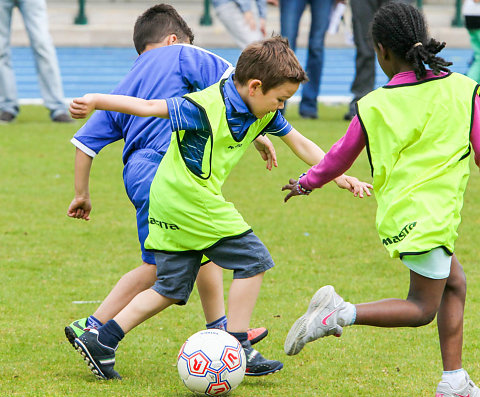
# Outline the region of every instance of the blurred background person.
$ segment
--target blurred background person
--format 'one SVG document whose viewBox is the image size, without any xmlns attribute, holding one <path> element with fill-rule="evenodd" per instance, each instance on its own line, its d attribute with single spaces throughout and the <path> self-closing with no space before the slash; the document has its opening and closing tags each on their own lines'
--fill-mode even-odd
<svg viewBox="0 0 480 397">
<path fill-rule="evenodd" d="M 0 0 L 0 123 L 7 123 L 13 121 L 19 112 L 18 98 L 14 72 L 12 67 L 10 43 L 11 25 L 12 15 L 14 7 L 19 7 L 34 55 L 40 90 L 45 106 L 49 109 L 52 122 L 73 122 L 68 113 L 64 101 L 62 85 L 56 52 L 48 30 L 48 20 L 46 4 L 45 0 Z"/>
<path fill-rule="evenodd" d="M 325 35 L 329 25 L 330 16 L 335 0 L 279 0 L 280 11 L 281 35 L 288 38 L 291 47 L 295 52 L 300 19 L 308 3 L 310 8 L 311 18 L 306 68 L 309 81 L 303 85 L 301 101 L 299 107 L 300 116 L 304 118 L 318 119 L 317 98 L 319 94 L 324 58 L 324 47 Z"/>
<path fill-rule="evenodd" d="M 233 38 L 236 44 L 242 49 L 252 42 L 262 40 L 266 35 L 266 0 L 212 0 L 212 4 L 219 19 Z M 256 10 L 254 10 L 253 3 L 256 3 Z"/>
<path fill-rule="evenodd" d="M 480 83 L 480 0 L 465 0 L 462 9 L 465 20 L 465 25 L 470 36 L 470 40 L 473 51 L 473 57 L 472 62 L 467 73 L 467 76 Z"/>
<path fill-rule="evenodd" d="M 375 52 L 369 34 L 370 25 L 373 19 L 375 12 L 384 4 L 390 1 L 396 0 L 350 0 L 352 16 L 352 21 L 353 37 L 356 50 L 354 79 L 351 86 L 351 91 L 353 98 L 349 105 L 349 109 L 343 118 L 348 121 L 352 119 L 356 113 L 356 104 L 358 100 L 373 90 L 375 86 L 376 66 L 376 61 Z M 405 0 L 403 2 L 411 3 L 414 1 Z"/>
</svg>

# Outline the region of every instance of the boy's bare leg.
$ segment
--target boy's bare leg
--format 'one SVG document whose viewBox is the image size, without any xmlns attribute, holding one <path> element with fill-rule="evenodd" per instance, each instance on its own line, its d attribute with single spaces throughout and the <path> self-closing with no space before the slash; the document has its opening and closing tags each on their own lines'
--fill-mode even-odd
<svg viewBox="0 0 480 397">
<path fill-rule="evenodd" d="M 196 281 L 197 287 L 205 316 L 206 322 L 211 323 L 225 315 L 224 293 L 223 288 L 223 269 L 219 267 L 212 262 L 210 262 L 202 266 L 201 265 Z"/>
<path fill-rule="evenodd" d="M 134 297 L 130 303 L 113 318 L 122 329 L 125 334 L 138 325 L 178 301 L 177 299 L 171 299 L 161 295 L 152 289 L 147 289 Z"/>
<path fill-rule="evenodd" d="M 120 340 L 133 328 L 177 301 L 179 301 L 167 298 L 159 294 L 152 289 L 148 289 L 135 296 L 131 301 L 114 319 L 107 322 L 97 330 L 96 329 L 86 332 L 74 339 L 73 344 L 75 348 L 84 358 L 90 370 L 94 373 L 97 378 L 104 379 L 121 379 L 119 373 L 114 369 L 115 361 L 115 352 Z"/>
<path fill-rule="evenodd" d="M 111 291 L 93 314 L 94 317 L 104 323 L 113 318 L 139 293 L 151 287 L 156 282 L 156 265 L 154 265 L 143 262 L 143 264 L 127 273 L 120 279 Z M 223 274 L 222 269 L 210 261 L 209 263 L 201 267 L 197 279 L 197 286 L 205 315 L 207 323 L 214 321 L 226 314 L 225 313 L 223 290 Z"/>
<path fill-rule="evenodd" d="M 453 371 L 462 368 L 463 323 L 463 319 L 466 293 L 466 279 L 461 265 L 453 254 L 450 274 L 447 281 L 438 313 L 437 322 L 444 371 Z"/>
<path fill-rule="evenodd" d="M 143 264 L 125 274 L 118 282 L 93 314 L 94 317 L 104 323 L 111 319 L 121 311 L 136 295 L 152 286 L 156 280 L 156 266 L 154 265 L 143 262 Z"/>
<path fill-rule="evenodd" d="M 241 343 L 245 353 L 246 359 L 246 376 L 261 376 L 271 374 L 277 372 L 283 368 L 283 364 L 280 361 L 267 359 L 263 356 L 251 346 L 251 342 L 247 338 L 247 331 L 251 317 L 260 289 L 263 280 L 264 272 L 250 278 L 240 279 L 234 279 L 231 285 L 230 290 L 228 304 L 228 324 L 227 326 L 228 332 L 233 333 Z"/>
<path fill-rule="evenodd" d="M 264 272 L 254 276 L 254 277 L 242 279 L 234 279 L 231 284 L 228 301 L 228 331 L 233 332 L 246 332 L 249 326 L 250 319 L 258 296 L 263 279 Z"/>
</svg>

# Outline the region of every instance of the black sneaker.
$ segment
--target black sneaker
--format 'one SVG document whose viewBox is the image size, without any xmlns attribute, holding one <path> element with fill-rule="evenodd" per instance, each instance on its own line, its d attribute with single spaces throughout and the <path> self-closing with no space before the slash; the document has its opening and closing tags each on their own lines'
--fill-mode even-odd
<svg viewBox="0 0 480 397">
<path fill-rule="evenodd" d="M 71 123 L 75 121 L 66 113 L 62 113 L 52 118 L 53 123 L 54 122 L 65 123 Z"/>
<path fill-rule="evenodd" d="M 75 348 L 75 339 L 79 337 L 85 333 L 87 328 L 86 325 L 87 318 L 82 318 L 71 323 L 70 325 L 65 327 L 65 333 L 66 337 L 72 346 Z"/>
<path fill-rule="evenodd" d="M 300 117 L 301 117 L 305 119 L 310 119 L 315 120 L 319 118 L 319 117 L 317 113 L 305 112 L 299 112 Z"/>
<path fill-rule="evenodd" d="M 113 368 L 115 364 L 115 349 L 109 347 L 102 344 L 98 341 L 98 330 L 92 329 L 87 329 L 82 335 L 74 340 L 74 344 L 76 349 L 82 356 L 90 369 L 98 379 L 122 379 L 121 377 Z"/>
<path fill-rule="evenodd" d="M 260 376 L 272 374 L 279 371 L 283 368 L 283 364 L 278 361 L 265 359 L 258 351 L 252 348 L 251 343 L 249 341 L 241 343 L 245 353 L 247 362 L 245 376 Z"/>
<path fill-rule="evenodd" d="M 2 111 L 0 114 L 0 123 L 9 123 L 13 121 L 16 117 L 16 115 L 6 111 Z"/>
</svg>

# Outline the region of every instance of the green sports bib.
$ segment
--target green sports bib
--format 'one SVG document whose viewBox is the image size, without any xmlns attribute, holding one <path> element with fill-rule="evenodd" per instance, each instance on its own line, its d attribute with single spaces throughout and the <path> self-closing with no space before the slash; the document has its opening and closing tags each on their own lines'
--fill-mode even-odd
<svg viewBox="0 0 480 397">
<path fill-rule="evenodd" d="M 366 136 L 367 152 L 372 170 L 374 190 L 378 204 L 376 225 L 381 241 L 392 257 L 425 252 L 437 247 L 442 247 L 449 253 L 453 253 L 464 195 L 469 173 L 470 135 L 473 113 L 473 106 L 478 87 L 477 83 L 462 75 L 453 73 L 440 78 L 425 80 L 417 83 L 382 87 L 370 93 L 358 102 L 358 115 Z"/>
<path fill-rule="evenodd" d="M 185 95 L 184 98 L 192 102 L 203 112 L 208 125 L 202 130 L 173 132 L 170 145 L 158 169 L 150 189 L 149 226 L 149 234 L 145 243 L 145 248 L 166 251 L 200 250 L 211 246 L 222 239 L 240 235 L 252 230 L 232 203 L 225 201 L 221 191 L 222 186 L 232 169 L 238 162 L 252 141 L 261 133 L 274 117 L 276 113 L 270 113 L 252 124 L 243 138 L 238 141 L 231 132 L 226 117 L 226 110 L 222 92 L 224 80 L 202 91 Z M 197 143 L 201 140 L 203 152 L 196 161 L 192 161 L 191 150 L 192 137 Z"/>
</svg>

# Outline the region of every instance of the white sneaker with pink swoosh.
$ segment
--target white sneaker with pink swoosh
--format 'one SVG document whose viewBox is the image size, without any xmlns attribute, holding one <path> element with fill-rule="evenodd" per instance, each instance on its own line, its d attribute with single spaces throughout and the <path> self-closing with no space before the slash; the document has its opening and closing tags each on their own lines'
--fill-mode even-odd
<svg viewBox="0 0 480 397">
<path fill-rule="evenodd" d="M 329 335 L 341 336 L 343 330 L 342 326 L 349 325 L 342 321 L 338 322 L 341 313 L 347 311 L 354 313 L 352 309 L 352 304 L 344 301 L 335 291 L 333 286 L 328 285 L 319 289 L 312 298 L 308 307 L 307 312 L 296 321 L 291 328 L 285 341 L 284 350 L 287 355 L 297 355 L 307 343 Z"/>
<path fill-rule="evenodd" d="M 442 381 L 438 384 L 436 392 L 435 397 L 480 397 L 480 390 L 473 382 L 467 374 L 466 376 L 466 381 L 464 385 L 457 389 L 454 389 L 447 381 Z"/>
</svg>

